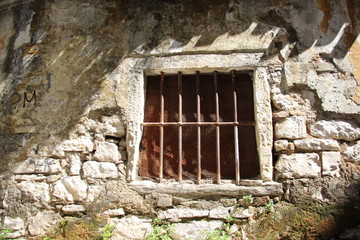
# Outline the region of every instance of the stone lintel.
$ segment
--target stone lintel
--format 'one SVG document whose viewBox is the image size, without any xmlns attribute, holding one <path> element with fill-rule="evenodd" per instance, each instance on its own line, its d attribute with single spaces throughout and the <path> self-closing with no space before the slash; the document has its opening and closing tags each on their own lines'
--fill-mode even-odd
<svg viewBox="0 0 360 240">
<path fill-rule="evenodd" d="M 141 194 L 159 193 L 163 193 L 175 195 L 180 196 L 188 196 L 200 198 L 213 197 L 239 197 L 247 195 L 258 196 L 280 196 L 283 194 L 282 185 L 281 183 L 273 182 L 264 182 L 260 184 L 258 183 L 251 186 L 238 186 L 234 184 L 199 184 L 201 185 L 193 184 L 171 183 L 156 183 L 149 181 L 134 181 L 128 184 L 129 188 L 138 192 Z"/>
</svg>

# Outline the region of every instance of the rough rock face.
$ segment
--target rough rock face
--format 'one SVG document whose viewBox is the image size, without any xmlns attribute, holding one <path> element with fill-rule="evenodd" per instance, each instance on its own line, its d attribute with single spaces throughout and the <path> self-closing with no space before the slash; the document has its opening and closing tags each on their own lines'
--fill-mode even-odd
<svg viewBox="0 0 360 240">
<path fill-rule="evenodd" d="M 287 201 L 300 202 L 302 198 L 326 202 L 340 200 L 357 185 L 360 160 L 360 64 L 360 4 L 358 0 L 340 1 L 314 0 L 305 1 L 207 0 L 190 1 L 184 0 L 167 1 L 83 0 L 2 0 L 0 4 L 0 204 L 1 221 L 6 229 L 14 230 L 10 238 L 24 238 L 42 235 L 67 216 L 95 213 L 109 218 L 109 223 L 115 224 L 114 236 L 118 239 L 142 239 L 154 230 L 151 220 L 156 216 L 164 221 L 178 221 L 171 237 L 181 240 L 186 234 L 199 239 L 204 228 L 218 230 L 229 216 L 241 219 L 251 219 L 256 210 L 239 208 L 242 197 L 250 194 L 265 197 L 283 196 Z M 169 179 L 162 183 L 141 181 L 138 173 L 143 149 L 141 144 L 147 76 L 160 75 L 162 71 L 173 74 L 181 70 L 186 74 L 232 71 L 249 72 L 253 83 L 255 136 L 257 145 L 259 176 L 255 179 L 242 179 L 240 187 L 229 181 L 216 186 L 211 180 L 201 185 Z M 240 145 L 240 155 L 243 147 L 247 148 L 248 137 Z"/>
</svg>

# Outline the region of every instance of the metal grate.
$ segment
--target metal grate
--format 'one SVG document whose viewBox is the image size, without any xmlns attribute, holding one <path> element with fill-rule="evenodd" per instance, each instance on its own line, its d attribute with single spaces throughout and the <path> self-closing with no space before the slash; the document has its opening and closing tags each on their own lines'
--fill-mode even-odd
<svg viewBox="0 0 360 240">
<path fill-rule="evenodd" d="M 252 81 L 249 74 L 233 71 L 226 73 L 201 74 L 198 70 L 194 75 L 184 75 L 180 72 L 176 75 L 163 73 L 159 76 L 147 76 L 145 115 L 143 130 L 141 161 L 139 173 L 143 178 L 154 178 L 160 181 L 164 179 L 174 179 L 178 181 L 185 179 L 196 180 L 199 184 L 202 179 L 211 179 L 218 183 L 223 179 L 234 179 L 238 185 L 241 178 L 253 178 L 259 176 L 259 162 L 256 147 Z"/>
</svg>

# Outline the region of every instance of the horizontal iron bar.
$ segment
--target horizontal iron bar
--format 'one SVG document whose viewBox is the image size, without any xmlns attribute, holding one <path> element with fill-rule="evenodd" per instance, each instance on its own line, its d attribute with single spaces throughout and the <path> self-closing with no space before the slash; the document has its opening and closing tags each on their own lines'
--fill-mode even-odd
<svg viewBox="0 0 360 240">
<path fill-rule="evenodd" d="M 158 122 L 146 122 L 141 124 L 143 126 L 255 126 L 255 122 L 162 122 L 164 123 Z"/>
</svg>

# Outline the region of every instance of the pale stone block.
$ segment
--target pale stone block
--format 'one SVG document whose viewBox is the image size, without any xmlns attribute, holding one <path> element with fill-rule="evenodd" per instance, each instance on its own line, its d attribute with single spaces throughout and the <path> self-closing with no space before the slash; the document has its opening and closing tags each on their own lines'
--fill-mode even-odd
<svg viewBox="0 0 360 240">
<path fill-rule="evenodd" d="M 61 144 L 56 149 L 60 151 L 71 152 L 92 152 L 94 148 L 94 144 L 90 138 L 80 138 L 76 139 L 66 140 Z"/>
<path fill-rule="evenodd" d="M 116 217 L 125 215 L 124 209 L 122 208 L 118 208 L 120 209 L 109 209 L 102 213 L 105 215 L 109 215 L 111 217 Z"/>
<path fill-rule="evenodd" d="M 62 211 L 66 214 L 72 214 L 81 212 L 85 212 L 86 210 L 84 206 L 80 205 L 67 205 L 63 207 L 62 206 Z"/>
<path fill-rule="evenodd" d="M 333 120 L 329 121 L 325 120 L 322 120 L 310 125 L 310 133 L 312 136 L 324 138 L 329 138 L 349 141 L 353 141 L 359 139 L 360 137 L 360 129 L 356 124 L 343 121 Z"/>
<path fill-rule="evenodd" d="M 70 154 L 68 157 L 68 158 L 70 162 L 69 174 L 70 176 L 79 175 L 80 173 L 81 168 L 82 164 L 81 160 L 79 155 L 75 154 Z"/>
<path fill-rule="evenodd" d="M 4 219 L 3 225 L 4 229 L 9 229 L 14 231 L 10 233 L 9 233 L 7 237 L 12 239 L 14 238 L 18 239 L 20 237 L 25 235 L 25 223 L 23 219 L 19 217 L 12 218 L 12 217 L 5 216 Z"/>
<path fill-rule="evenodd" d="M 18 187 L 21 191 L 22 197 L 26 198 L 31 201 L 35 202 L 37 206 L 39 206 L 46 205 L 50 200 L 50 194 L 49 189 L 50 191 L 49 185 L 46 183 L 41 183 L 43 182 L 38 183 L 30 182 L 24 182 L 26 181 L 22 182 L 17 185 Z"/>
<path fill-rule="evenodd" d="M 85 201 L 87 197 L 87 191 L 88 187 L 87 183 L 78 176 L 74 176 L 72 177 L 68 177 L 59 182 L 56 183 L 54 187 L 53 196 L 65 202 L 81 201 Z"/>
<path fill-rule="evenodd" d="M 339 143 L 335 140 L 327 139 L 309 139 L 305 140 L 295 140 L 294 142 L 296 149 L 300 150 L 311 151 L 319 151 L 317 150 L 326 151 L 340 151 L 340 147 Z"/>
<path fill-rule="evenodd" d="M 56 174 L 62 172 L 62 168 L 58 159 L 54 159 L 49 158 L 45 159 L 28 159 L 22 162 L 16 163 L 14 167 L 12 168 L 12 172 L 16 174 L 30 174 L 34 173 L 41 174 Z"/>
<path fill-rule="evenodd" d="M 118 171 L 116 166 L 114 163 L 106 162 L 86 161 L 83 165 L 83 170 L 85 179 L 86 178 L 101 178 L 99 179 L 111 178 L 113 179 L 118 178 Z"/>
<path fill-rule="evenodd" d="M 308 153 L 304 154 L 298 154 L 286 155 L 284 154 L 280 156 L 275 166 L 277 178 L 285 178 L 289 179 L 298 178 L 313 178 L 319 176 L 321 172 L 321 164 L 319 156 L 315 153 Z"/>
<path fill-rule="evenodd" d="M 5 216 L 4 219 L 4 229 L 19 230 L 24 229 L 25 227 L 25 223 L 23 219 L 19 217 L 14 217 Z"/>
<path fill-rule="evenodd" d="M 157 206 L 160 207 L 171 207 L 172 205 L 172 197 L 162 197 L 158 198 L 157 202 Z"/>
<path fill-rule="evenodd" d="M 105 142 L 97 142 L 96 145 L 96 149 L 93 159 L 102 162 L 117 162 L 120 158 L 118 148 L 116 144 Z"/>
<path fill-rule="evenodd" d="M 228 207 L 235 206 L 237 204 L 237 200 L 236 198 L 233 198 L 229 199 L 221 199 L 220 201 L 223 205 L 224 207 Z"/>
<path fill-rule="evenodd" d="M 302 75 L 302 70 L 301 66 L 304 64 L 300 62 L 287 61 L 284 65 L 285 81 L 287 87 L 293 87 L 294 85 L 303 84 L 305 83 L 304 78 Z"/>
<path fill-rule="evenodd" d="M 104 187 L 96 185 L 89 185 L 88 190 L 88 200 L 89 202 L 93 202 L 97 200 L 102 197 L 102 195 L 104 191 Z"/>
<path fill-rule="evenodd" d="M 288 140 L 276 140 L 274 143 L 274 147 L 276 152 L 287 150 L 288 144 L 289 144 Z"/>
<path fill-rule="evenodd" d="M 250 207 L 248 209 L 240 208 L 235 210 L 231 215 L 232 217 L 237 218 L 243 219 L 245 218 L 249 218 L 253 216 L 254 216 L 254 209 Z"/>
<path fill-rule="evenodd" d="M 306 122 L 305 117 L 299 116 L 294 116 L 287 118 L 275 124 L 275 137 L 278 139 L 284 138 L 291 139 L 298 139 L 305 138 L 307 134 L 306 129 Z"/>
<path fill-rule="evenodd" d="M 101 121 L 102 123 L 100 127 L 100 132 L 101 130 L 104 134 L 105 135 L 112 136 L 120 138 L 124 137 L 126 132 L 125 129 L 123 120 L 118 115 L 114 115 L 109 117 L 107 116 L 105 116 L 101 117 Z"/>
<path fill-rule="evenodd" d="M 360 141 L 356 141 L 358 142 L 355 145 L 351 146 L 347 146 L 346 149 L 343 154 L 344 158 L 345 161 L 354 162 L 360 162 Z"/>
<path fill-rule="evenodd" d="M 152 224 L 152 220 L 150 219 L 145 219 L 139 218 L 135 216 L 126 216 L 120 219 L 118 218 L 112 218 L 108 221 L 110 225 L 115 225 L 115 227 L 112 233 L 113 235 L 113 239 L 126 240 L 137 240 L 146 239 L 146 236 L 152 233 L 153 229 Z"/>
<path fill-rule="evenodd" d="M 51 226 L 55 225 L 57 221 L 61 219 L 61 216 L 57 213 L 51 211 L 45 210 L 47 211 L 40 212 L 34 216 L 29 218 L 29 225 L 28 230 L 31 236 L 39 235 L 43 235 L 49 230 Z"/>
<path fill-rule="evenodd" d="M 229 217 L 230 215 L 231 208 L 222 207 L 218 207 L 218 208 L 211 209 L 209 213 L 209 218 L 216 219 L 225 219 Z"/>
<path fill-rule="evenodd" d="M 174 239 L 208 239 L 208 235 L 217 229 L 221 229 L 223 222 L 218 220 L 214 221 L 194 221 L 186 223 L 179 223 L 175 224 L 174 229 L 174 231 L 171 231 L 170 236 Z"/>
<path fill-rule="evenodd" d="M 341 156 L 340 152 L 322 152 L 322 174 L 325 175 L 336 177 L 339 177 L 340 175 L 340 166 Z"/>
<path fill-rule="evenodd" d="M 173 209 L 169 209 L 158 213 L 158 218 L 161 219 L 167 219 L 178 220 L 182 218 L 191 218 L 204 217 L 208 217 L 209 215 L 209 210 L 187 209 L 189 208 L 175 208 Z"/>
<path fill-rule="evenodd" d="M 66 188 L 68 192 L 72 195 L 74 201 L 85 201 L 87 197 L 87 191 L 88 187 L 87 183 L 78 176 L 75 176 L 71 177 L 67 177 L 62 180 L 62 182 Z"/>
</svg>

